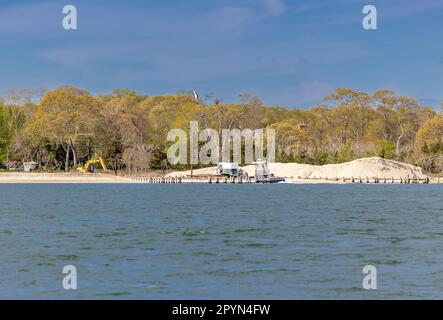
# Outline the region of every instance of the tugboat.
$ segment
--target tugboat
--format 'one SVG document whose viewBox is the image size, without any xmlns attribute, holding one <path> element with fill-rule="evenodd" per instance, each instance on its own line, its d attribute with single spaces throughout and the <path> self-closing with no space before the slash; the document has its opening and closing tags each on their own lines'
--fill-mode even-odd
<svg viewBox="0 0 443 320">
<path fill-rule="evenodd" d="M 269 169 L 267 161 L 259 159 L 257 162 L 254 162 L 255 168 L 255 179 L 256 183 L 276 183 L 285 182 L 285 179 L 282 177 L 277 177 L 269 172 Z"/>
</svg>

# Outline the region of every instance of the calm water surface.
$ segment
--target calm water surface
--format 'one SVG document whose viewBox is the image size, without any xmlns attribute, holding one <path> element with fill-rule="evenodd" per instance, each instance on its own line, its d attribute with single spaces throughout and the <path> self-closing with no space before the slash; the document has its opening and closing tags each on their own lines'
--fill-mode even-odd
<svg viewBox="0 0 443 320">
<path fill-rule="evenodd" d="M 43 185 L 0 185 L 0 298 L 105 299 L 310 299 L 443 298 L 443 185 L 129 185 Z M 362 290 L 362 267 L 369 264 L 376 266 L 378 271 L 378 291 Z M 62 288 L 62 267 L 69 264 L 76 266 L 78 274 L 78 291 L 67 291 Z"/>
</svg>

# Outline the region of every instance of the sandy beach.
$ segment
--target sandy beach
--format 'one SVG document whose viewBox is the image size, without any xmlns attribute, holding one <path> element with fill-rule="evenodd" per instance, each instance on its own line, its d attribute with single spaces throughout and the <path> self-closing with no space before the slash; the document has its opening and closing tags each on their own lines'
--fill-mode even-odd
<svg viewBox="0 0 443 320">
<path fill-rule="evenodd" d="M 368 181 L 373 182 L 374 178 L 391 181 L 393 179 L 398 180 L 407 178 L 424 180 L 430 178 L 430 183 L 443 183 L 443 178 L 430 177 L 420 168 L 412 165 L 385 159 L 375 157 L 359 159 L 351 162 L 339 164 L 332 164 L 320 166 L 292 163 L 269 163 L 270 172 L 275 175 L 286 179 L 286 183 L 303 184 L 321 184 L 325 183 L 332 184 L 352 183 L 352 179 L 358 183 L 360 179 L 364 182 Z M 91 174 L 65 173 L 44 173 L 6 172 L 0 174 L 0 184 L 11 183 L 39 183 L 70 184 L 77 183 L 81 184 L 96 183 L 100 184 L 137 183 L 146 183 L 146 179 L 135 179 L 138 177 L 124 176 L 116 176 L 112 174 L 95 173 Z M 216 175 L 216 167 L 207 167 L 209 168 L 197 169 L 193 171 L 194 177 Z M 170 173 L 165 176 L 167 178 L 189 178 L 192 173 L 189 171 L 179 171 Z M 254 165 L 249 165 L 241 168 L 251 176 L 253 176 L 255 171 Z M 150 176 L 149 174 L 144 174 L 140 177 L 145 178 Z M 159 177 L 158 173 L 150 175 L 152 176 Z"/>
<path fill-rule="evenodd" d="M 388 180 L 393 179 L 397 180 L 409 178 L 412 179 L 425 179 L 430 178 L 431 182 L 439 182 L 438 178 L 432 178 L 428 176 L 422 168 L 393 160 L 389 160 L 377 157 L 358 159 L 350 162 L 338 164 L 330 164 L 321 166 L 295 163 L 269 163 L 270 172 L 277 176 L 285 178 L 288 183 L 334 183 L 338 184 L 351 182 L 352 179 L 359 180 L 360 178 L 365 181 L 376 178 L 384 180 Z M 216 167 L 209 167 L 192 171 L 194 176 L 214 175 L 216 172 Z M 167 177 L 189 177 L 192 173 L 188 170 L 175 172 L 168 174 Z M 249 176 L 253 176 L 255 172 L 255 165 L 249 165 L 241 168 L 243 171 L 247 172 Z"/>
<path fill-rule="evenodd" d="M 98 183 L 104 183 L 102 184 L 110 183 L 114 184 L 119 183 L 138 183 L 131 178 L 105 174 L 101 174 L 81 175 L 73 173 L 30 173 L 18 172 L 16 173 L 0 173 L 0 184 L 12 183 L 10 184 L 19 183 L 43 183 L 66 184 L 81 183 L 79 184 Z"/>
</svg>

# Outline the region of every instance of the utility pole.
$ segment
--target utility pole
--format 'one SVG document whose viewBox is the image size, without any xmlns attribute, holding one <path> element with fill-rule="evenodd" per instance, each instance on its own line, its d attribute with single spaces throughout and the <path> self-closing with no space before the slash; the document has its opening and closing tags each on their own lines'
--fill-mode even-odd
<svg viewBox="0 0 443 320">
<path fill-rule="evenodd" d="M 194 95 L 194 98 L 196 103 L 199 107 L 200 111 L 200 115 L 205 125 L 205 129 L 208 129 L 207 119 L 203 111 L 202 105 L 200 103 L 200 99 L 198 94 L 196 90 L 193 91 Z"/>
<path fill-rule="evenodd" d="M 201 117 L 204 123 L 205 127 L 205 129 L 208 129 L 208 126 L 206 117 L 203 111 L 202 105 L 201 105 L 199 96 L 196 90 L 193 91 L 195 103 L 199 106 L 200 113 L 200 117 Z M 193 164 L 191 160 L 191 179 L 193 176 Z"/>
</svg>

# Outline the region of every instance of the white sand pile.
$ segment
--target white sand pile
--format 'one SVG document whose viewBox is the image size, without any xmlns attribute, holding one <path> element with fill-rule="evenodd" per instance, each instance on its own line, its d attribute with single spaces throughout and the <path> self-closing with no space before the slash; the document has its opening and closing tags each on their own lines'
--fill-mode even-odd
<svg viewBox="0 0 443 320">
<path fill-rule="evenodd" d="M 412 165 L 376 157 L 364 158 L 341 164 L 332 164 L 320 166 L 292 163 L 273 163 L 269 164 L 269 169 L 274 175 L 287 178 L 300 179 L 314 179 L 357 178 L 388 178 L 400 179 L 405 177 L 424 179 L 427 177 L 423 169 Z M 194 170 L 193 175 L 216 175 L 216 167 L 207 168 Z M 173 172 L 167 176 L 170 177 L 190 176 L 191 171 L 184 171 L 180 172 Z M 255 171 L 254 165 L 249 165 L 242 168 L 248 175 L 253 176 Z"/>
</svg>

